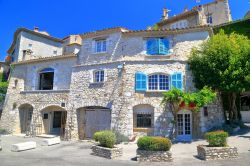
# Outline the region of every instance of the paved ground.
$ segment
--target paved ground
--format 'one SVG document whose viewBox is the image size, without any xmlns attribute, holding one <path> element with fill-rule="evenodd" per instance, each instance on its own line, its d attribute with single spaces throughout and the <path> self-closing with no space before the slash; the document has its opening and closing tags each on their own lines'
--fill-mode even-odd
<svg viewBox="0 0 250 166">
<path fill-rule="evenodd" d="M 76 141 L 78 142 L 63 142 L 59 145 L 49 147 L 45 146 L 40 146 L 42 138 L 26 138 L 14 136 L 3 136 L 1 144 L 4 150 L 0 152 L 0 166 L 13 166 L 20 165 L 31 166 L 58 165 L 67 166 L 72 165 L 76 166 L 80 165 L 82 166 L 87 165 L 96 166 L 103 165 L 101 166 L 109 165 L 107 166 L 126 165 L 183 165 L 191 164 L 193 166 L 207 165 L 210 166 L 250 166 L 250 128 L 242 131 L 237 135 L 233 136 L 229 138 L 229 145 L 238 147 L 240 154 L 239 158 L 237 159 L 226 161 L 228 160 L 210 161 L 208 162 L 202 161 L 196 158 L 196 145 L 203 144 L 207 143 L 204 141 L 195 141 L 191 143 L 180 143 L 173 145 L 172 150 L 174 159 L 174 163 L 138 163 L 132 159 L 136 156 L 136 144 L 121 145 L 124 149 L 124 153 L 123 157 L 114 160 L 110 160 L 98 157 L 91 155 L 91 151 L 90 148 L 92 144 L 89 142 L 83 141 L 85 142 Z M 28 151 L 20 152 L 11 152 L 10 149 L 11 144 L 27 141 L 36 141 L 38 145 L 36 149 Z"/>
</svg>

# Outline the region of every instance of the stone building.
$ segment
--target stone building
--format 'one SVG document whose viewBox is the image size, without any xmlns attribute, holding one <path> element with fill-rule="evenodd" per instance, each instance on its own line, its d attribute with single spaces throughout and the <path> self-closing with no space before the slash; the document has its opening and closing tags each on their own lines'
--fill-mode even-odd
<svg viewBox="0 0 250 166">
<path fill-rule="evenodd" d="M 165 8 L 163 9 L 163 13 L 162 20 L 158 23 L 157 24 L 159 28 L 164 29 L 180 29 L 188 27 L 193 27 L 203 25 L 212 25 L 212 26 L 221 24 L 227 22 L 232 21 L 231 11 L 230 10 L 228 0 L 216 0 L 212 2 L 207 4 L 196 6 L 189 10 L 186 7 L 183 11 L 183 12 L 178 15 L 174 15 L 173 17 L 169 17 L 169 12 L 171 11 Z"/>
<path fill-rule="evenodd" d="M 212 28 L 206 25 L 174 30 L 161 29 L 157 30 L 141 30 L 135 31 L 120 27 L 112 28 L 76 35 L 72 35 L 63 39 L 57 39 L 44 32 L 40 32 L 36 27 L 34 31 L 22 28 L 16 31 L 12 45 L 8 52 L 11 56 L 13 69 L 4 106 L 3 115 L 0 122 L 1 127 L 12 133 L 23 133 L 31 135 L 52 134 L 57 134 L 66 139 L 78 139 L 91 138 L 96 131 L 108 129 L 112 129 L 130 137 L 142 133 L 150 135 L 168 136 L 171 129 L 172 114 L 161 105 L 162 93 L 174 87 L 187 91 L 194 91 L 195 87 L 192 81 L 192 75 L 187 66 L 187 60 L 193 47 L 197 47 L 212 35 Z M 221 105 L 219 101 L 202 109 L 197 113 L 187 110 L 180 110 L 178 117 L 177 138 L 181 141 L 188 141 L 201 136 L 209 129 L 224 122 Z"/>
</svg>

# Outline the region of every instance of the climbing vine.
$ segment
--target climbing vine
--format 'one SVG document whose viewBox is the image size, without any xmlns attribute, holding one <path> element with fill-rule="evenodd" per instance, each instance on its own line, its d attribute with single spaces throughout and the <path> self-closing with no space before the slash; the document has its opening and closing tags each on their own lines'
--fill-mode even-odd
<svg viewBox="0 0 250 166">
<path fill-rule="evenodd" d="M 173 89 L 167 92 L 165 92 L 163 93 L 164 97 L 163 98 L 162 103 L 165 107 L 167 111 L 168 109 L 172 114 L 174 118 L 173 122 L 173 128 L 171 133 L 170 134 L 170 138 L 173 139 L 176 137 L 175 130 L 177 121 L 177 117 L 178 111 L 180 111 L 182 109 L 187 109 L 189 110 L 198 112 L 200 109 L 201 108 L 207 104 L 211 103 L 216 97 L 216 92 L 212 91 L 211 88 L 205 87 L 204 88 L 196 92 L 191 93 L 189 92 L 184 92 L 178 89 Z"/>
</svg>

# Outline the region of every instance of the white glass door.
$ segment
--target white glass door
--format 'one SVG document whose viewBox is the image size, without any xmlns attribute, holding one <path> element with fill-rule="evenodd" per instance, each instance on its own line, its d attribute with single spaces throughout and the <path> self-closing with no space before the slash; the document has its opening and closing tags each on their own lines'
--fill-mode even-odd
<svg viewBox="0 0 250 166">
<path fill-rule="evenodd" d="M 192 139 L 192 115 L 190 111 L 182 111 L 178 113 L 177 118 L 177 140 L 180 141 L 185 141 L 183 142 L 191 141 Z"/>
</svg>

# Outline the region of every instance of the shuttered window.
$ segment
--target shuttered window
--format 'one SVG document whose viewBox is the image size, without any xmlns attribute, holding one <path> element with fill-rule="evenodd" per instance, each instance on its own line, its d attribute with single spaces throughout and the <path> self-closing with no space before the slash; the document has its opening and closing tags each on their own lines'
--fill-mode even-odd
<svg viewBox="0 0 250 166">
<path fill-rule="evenodd" d="M 166 55 L 170 53 L 169 51 L 170 47 L 170 44 L 168 39 L 166 38 L 150 38 L 148 39 L 147 40 L 147 54 L 152 55 Z"/>
<path fill-rule="evenodd" d="M 147 89 L 147 75 L 141 72 L 137 72 L 135 76 L 135 87 L 136 91 L 146 91 Z"/>
<path fill-rule="evenodd" d="M 183 88 L 183 78 L 182 73 L 174 73 L 171 78 L 172 86 L 172 88 L 176 88 L 182 90 Z"/>
</svg>

